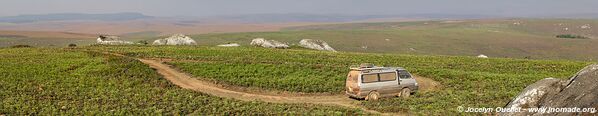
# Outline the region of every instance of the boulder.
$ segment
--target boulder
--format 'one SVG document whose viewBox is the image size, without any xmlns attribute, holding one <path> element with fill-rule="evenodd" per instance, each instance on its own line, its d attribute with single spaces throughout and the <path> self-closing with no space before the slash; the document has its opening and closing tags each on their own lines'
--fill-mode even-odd
<svg viewBox="0 0 598 116">
<path fill-rule="evenodd" d="M 153 45 L 196 45 L 196 42 L 191 38 L 185 35 L 181 34 L 176 34 L 172 36 L 167 38 L 155 40 L 153 43 Z"/>
<path fill-rule="evenodd" d="M 107 35 L 100 35 L 97 40 L 98 45 L 99 44 L 106 45 L 120 45 L 135 44 L 132 42 L 120 40 L 120 37 L 117 36 Z"/>
<path fill-rule="evenodd" d="M 556 79 L 550 78 L 541 80 L 527 87 L 516 97 L 505 106 L 507 108 L 522 108 L 522 112 L 515 112 L 501 113 L 500 115 L 506 116 L 517 115 L 525 116 L 530 115 L 595 115 L 596 111 L 590 112 L 531 112 L 525 109 L 530 108 L 598 108 L 598 83 L 598 64 L 594 64 L 586 67 L 568 80 Z"/>
<path fill-rule="evenodd" d="M 481 54 L 476 57 L 481 58 L 487 58 L 489 57 L 483 54 Z"/>
<path fill-rule="evenodd" d="M 230 44 L 226 44 L 216 45 L 219 47 L 239 47 L 240 45 L 236 43 L 228 43 Z"/>
<path fill-rule="evenodd" d="M 280 48 L 284 49 L 285 48 L 289 48 L 289 46 L 288 45 L 281 42 L 280 42 L 273 40 L 266 40 L 263 38 L 255 38 L 257 39 L 253 39 L 250 44 L 254 46 L 258 46 L 268 48 Z"/>
<path fill-rule="evenodd" d="M 592 27 L 588 24 L 586 24 L 581 26 L 580 27 L 580 28 L 585 29 L 590 29 Z"/>
<path fill-rule="evenodd" d="M 320 40 L 304 39 L 299 42 L 299 43 L 301 47 L 312 49 L 326 51 L 337 51 L 331 47 L 324 41 Z"/>
</svg>

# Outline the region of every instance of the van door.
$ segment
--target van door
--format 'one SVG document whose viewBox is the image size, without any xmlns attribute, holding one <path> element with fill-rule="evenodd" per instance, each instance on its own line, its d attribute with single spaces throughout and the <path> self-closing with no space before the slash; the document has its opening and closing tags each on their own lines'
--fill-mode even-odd
<svg viewBox="0 0 598 116">
<path fill-rule="evenodd" d="M 400 87 L 398 83 L 396 82 L 398 81 L 397 76 L 397 72 L 393 72 L 386 72 L 380 73 L 378 74 L 380 78 L 380 82 L 377 83 L 383 86 L 380 93 L 387 96 L 391 96 L 395 95 L 400 92 Z"/>
<path fill-rule="evenodd" d="M 400 70 L 398 71 L 399 73 L 399 84 L 401 89 L 406 87 L 410 87 L 415 86 L 415 82 L 413 78 L 412 78 L 410 73 L 408 71 L 404 70 Z M 413 89 L 412 87 L 411 89 Z"/>
</svg>

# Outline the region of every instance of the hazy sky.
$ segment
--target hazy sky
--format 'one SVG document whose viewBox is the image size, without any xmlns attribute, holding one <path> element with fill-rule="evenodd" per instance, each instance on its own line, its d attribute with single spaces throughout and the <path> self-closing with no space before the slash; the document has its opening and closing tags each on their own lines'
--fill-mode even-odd
<svg viewBox="0 0 598 116">
<path fill-rule="evenodd" d="M 104 13 L 127 12 L 138 12 L 155 16 L 201 16 L 224 15 L 255 14 L 284 13 L 306 13 L 329 14 L 421 14 L 425 13 L 444 14 L 475 14 L 488 15 L 513 16 L 564 14 L 591 13 L 598 13 L 598 0 L 0 0 L 0 16 L 7 16 L 23 14 L 71 13 Z"/>
</svg>

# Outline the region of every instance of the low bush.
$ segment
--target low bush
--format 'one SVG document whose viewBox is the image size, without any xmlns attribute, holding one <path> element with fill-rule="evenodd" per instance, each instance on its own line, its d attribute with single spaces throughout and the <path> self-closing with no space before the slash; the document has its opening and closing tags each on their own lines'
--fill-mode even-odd
<svg viewBox="0 0 598 116">
<path fill-rule="evenodd" d="M 29 48 L 33 46 L 28 45 L 14 45 L 10 47 L 13 48 Z"/>
<path fill-rule="evenodd" d="M 558 38 L 562 38 L 577 39 L 591 39 L 588 37 L 583 36 L 579 35 L 567 34 L 563 34 L 555 36 Z"/>
</svg>

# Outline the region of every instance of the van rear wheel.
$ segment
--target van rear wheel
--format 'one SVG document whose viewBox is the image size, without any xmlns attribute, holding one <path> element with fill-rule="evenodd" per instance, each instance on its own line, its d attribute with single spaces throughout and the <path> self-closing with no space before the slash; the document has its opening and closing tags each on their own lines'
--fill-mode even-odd
<svg viewBox="0 0 598 116">
<path fill-rule="evenodd" d="M 365 100 L 370 101 L 374 101 L 379 99 L 379 93 L 375 91 L 371 92 L 367 95 L 369 96 L 366 96 Z"/>
<path fill-rule="evenodd" d="M 410 89 L 409 88 L 406 88 L 402 89 L 400 94 L 399 95 L 400 97 L 405 98 L 409 98 L 411 93 Z"/>
</svg>

